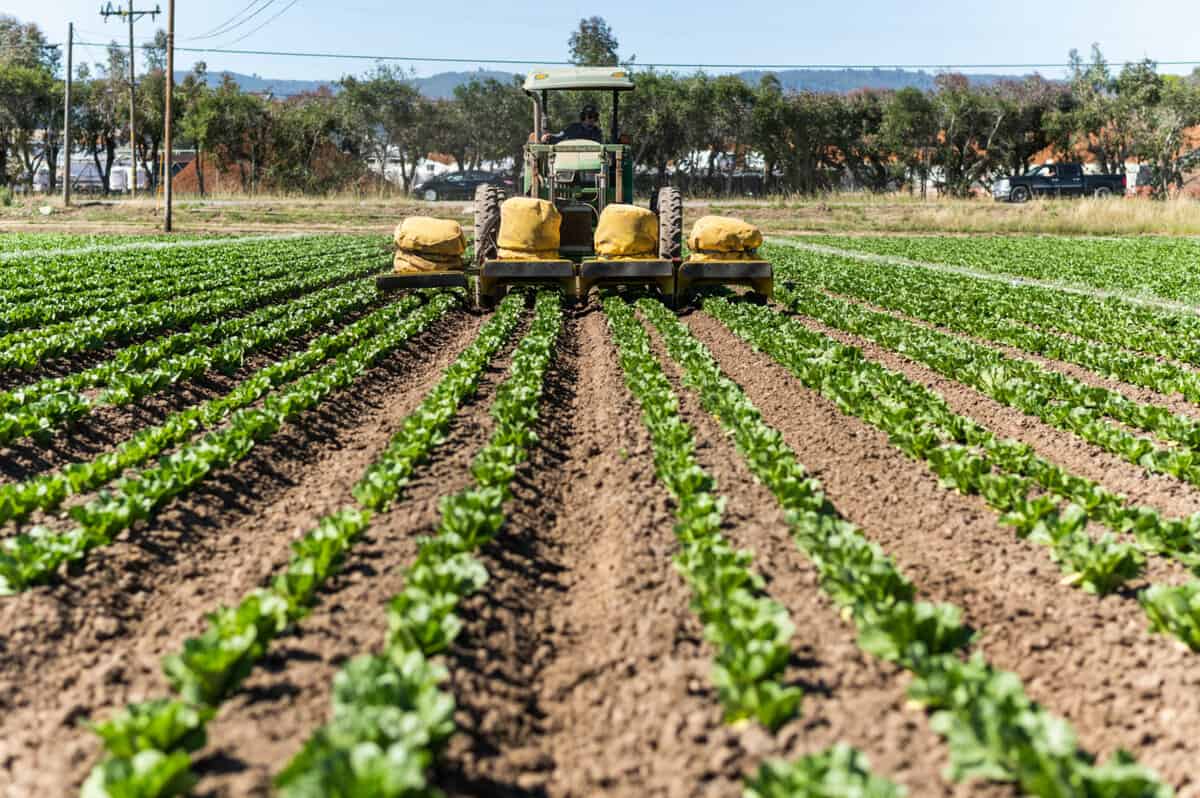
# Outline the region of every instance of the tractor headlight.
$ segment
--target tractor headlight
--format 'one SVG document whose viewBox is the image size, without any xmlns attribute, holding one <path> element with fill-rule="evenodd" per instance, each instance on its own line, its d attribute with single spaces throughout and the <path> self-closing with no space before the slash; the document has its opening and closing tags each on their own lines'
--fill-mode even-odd
<svg viewBox="0 0 1200 798">
<path fill-rule="evenodd" d="M 555 170 L 555 178 L 560 182 L 566 183 L 573 182 L 575 178 L 575 170 Z"/>
</svg>

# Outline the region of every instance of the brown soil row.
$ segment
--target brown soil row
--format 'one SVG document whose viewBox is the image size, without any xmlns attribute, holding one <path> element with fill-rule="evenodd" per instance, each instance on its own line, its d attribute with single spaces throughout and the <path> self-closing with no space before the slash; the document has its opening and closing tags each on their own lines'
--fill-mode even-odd
<svg viewBox="0 0 1200 798">
<path fill-rule="evenodd" d="M 1052 427 L 1017 409 L 999 403 L 974 389 L 945 377 L 932 369 L 864 338 L 837 330 L 809 317 L 796 316 L 804 325 L 841 343 L 861 349 L 866 357 L 938 393 L 955 412 L 970 417 L 1000 436 L 1021 441 L 1033 447 L 1038 453 L 1072 472 L 1096 481 L 1111 490 L 1124 494 L 1134 503 L 1150 506 L 1172 517 L 1189 515 L 1200 510 L 1200 489 L 1166 475 L 1148 473 L 1143 469 L 1097 447 L 1069 432 Z"/>
<path fill-rule="evenodd" d="M 439 498 L 465 488 L 471 481 L 470 462 L 494 426 L 488 410 L 496 388 L 506 375 L 511 351 L 524 332 L 518 328 L 508 348 L 485 371 L 475 398 L 463 404 L 444 441 L 435 451 L 432 460 L 417 471 L 400 500 L 387 511 L 374 517 L 366 534 L 355 544 L 340 572 L 321 594 L 321 600 L 288 636 L 278 641 L 264 662 L 250 676 L 234 698 L 223 704 L 217 718 L 209 725 L 209 746 L 196 755 L 196 772 L 203 778 L 196 791 L 211 796 L 270 796 L 271 779 L 300 750 L 311 731 L 329 720 L 332 680 L 344 662 L 354 656 L 380 651 L 387 635 L 387 601 L 403 588 L 403 574 L 417 553 L 417 537 L 433 534 L 440 519 Z"/>
<path fill-rule="evenodd" d="M 1200 660 L 1170 639 L 1147 633 L 1145 618 L 1137 603 L 1119 595 L 1101 599 L 1061 584 L 1061 574 L 1038 545 L 1018 539 L 978 497 L 965 496 L 940 486 L 932 472 L 891 446 L 882 432 L 842 413 L 767 357 L 752 350 L 709 316 L 697 314 L 688 319 L 689 326 L 713 351 L 729 375 L 736 380 L 823 485 L 827 496 L 841 512 L 880 544 L 930 601 L 949 601 L 963 608 L 967 623 L 983 631 L 977 645 L 995 666 L 1018 673 L 1033 698 L 1073 723 L 1084 749 L 1103 755 L 1127 747 L 1185 795 L 1200 794 L 1194 770 L 1193 730 L 1200 721 Z M 954 394 L 956 409 L 995 427 L 965 392 Z"/>
<path fill-rule="evenodd" d="M 593 795 L 684 796 L 739 794 L 724 744 L 730 737 L 707 679 L 711 660 L 698 623 L 688 607 L 690 591 L 671 564 L 676 548 L 670 502 L 655 478 L 650 443 L 637 406 L 626 388 L 600 312 L 568 322 L 549 381 L 544 413 L 538 424 L 541 442 L 520 475 L 504 532 L 481 554 L 491 576 L 486 588 L 461 606 L 465 627 L 448 658 L 460 732 L 452 741 L 439 773 L 439 786 L 451 796 Z"/>
<path fill-rule="evenodd" d="M 947 335 L 969 341 L 994 350 L 1015 360 L 1026 360 L 1049 370 L 1059 372 L 1087 385 L 1104 388 L 1137 402 L 1162 406 L 1174 413 L 1200 420 L 1200 407 L 1176 393 L 1167 394 L 1103 375 L 1095 371 L 1076 364 L 1043 356 L 1018 347 L 1003 344 L 982 337 L 965 334 L 957 330 L 937 325 L 872 303 L 852 296 L 826 292 L 837 298 L 926 329 L 933 329 Z M 1143 431 L 1129 428 L 1135 434 L 1148 434 Z"/>
<path fill-rule="evenodd" d="M 75 462 L 87 460 L 113 448 L 139 430 L 159 423 L 170 414 L 226 393 L 238 383 L 256 371 L 305 349 L 311 341 L 329 329 L 318 329 L 288 342 L 247 356 L 243 364 L 229 376 L 213 370 L 195 378 L 172 385 L 124 406 L 100 406 L 73 424 L 59 428 L 46 444 L 25 438 L 9 447 L 0 447 L 0 481 L 16 481 Z M 339 326 L 352 323 L 378 307 L 383 302 L 375 302 L 370 307 L 339 320 Z M 16 384 L 23 385 L 34 380 L 25 377 Z M 116 348 L 100 361 L 116 353 Z"/>
<path fill-rule="evenodd" d="M 817 569 L 792 540 L 789 526 L 773 494 L 759 483 L 717 420 L 702 407 L 698 394 L 682 386 L 680 369 L 670 357 L 656 331 L 652 331 L 654 347 L 681 400 L 681 414 L 697 433 L 699 463 L 716 479 L 718 493 L 726 498 L 726 533 L 733 544 L 754 553 L 754 567 L 767 581 L 767 593 L 786 607 L 798 629 L 793 642 L 794 655 L 785 679 L 806 691 L 800 716 L 783 726 L 773 737 L 762 733 L 745 736 L 735 750 L 737 766 L 750 772 L 765 757 L 793 759 L 826 749 L 839 741 L 850 744 L 867 754 L 873 771 L 906 786 L 913 796 L 1012 796 L 1009 788 L 953 785 L 941 779 L 940 771 L 949 761 L 944 743 L 930 730 L 923 712 L 905 707 L 909 676 L 899 668 L 866 655 L 857 647 L 854 625 L 841 619 L 840 611 L 821 590 Z"/>
<path fill-rule="evenodd" d="M 98 752 L 93 736 L 76 724 L 83 718 L 102 716 L 128 702 L 162 694 L 161 657 L 204 629 L 203 613 L 219 604 L 232 604 L 288 561 L 288 544 L 308 530 L 319 517 L 347 503 L 349 488 L 452 359 L 475 336 L 480 319 L 456 312 L 357 382 L 283 430 L 228 471 L 213 475 L 197 490 L 169 506 L 152 524 L 122 535 L 115 543 L 93 553 L 82 572 L 64 582 L 1 600 L 0 711 L 0 780 L 11 783 L 6 798 L 65 794 L 82 779 Z"/>
<path fill-rule="evenodd" d="M 1001 404 L 975 389 L 944 377 L 939 373 L 899 353 L 876 344 L 865 338 L 838 330 L 808 317 L 799 316 L 797 321 L 842 343 L 860 348 L 867 357 L 940 395 L 955 412 L 975 420 L 1001 437 L 1019 440 L 1031 446 L 1044 458 L 1130 498 L 1133 503 L 1155 508 L 1169 517 L 1190 515 L 1200 507 L 1200 490 L 1167 475 L 1149 475 L 1142 469 L 1083 440 L 1072 433 L 1052 427 L 1021 411 Z M 1179 583 L 1190 579 L 1187 569 L 1175 560 L 1161 557 L 1148 560 L 1145 575 L 1149 581 Z M 1110 531 L 1102 525 L 1093 523 L 1091 532 L 1095 537 Z M 1012 350 L 1017 356 L 1029 353 Z M 1057 362 L 1041 360 L 1048 365 Z"/>
</svg>

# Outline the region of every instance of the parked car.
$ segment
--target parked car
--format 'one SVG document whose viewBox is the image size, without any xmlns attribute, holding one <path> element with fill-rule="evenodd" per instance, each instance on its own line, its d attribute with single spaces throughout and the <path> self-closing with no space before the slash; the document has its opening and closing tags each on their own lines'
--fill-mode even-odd
<svg viewBox="0 0 1200 798">
<path fill-rule="evenodd" d="M 420 184 L 413 189 L 414 195 L 427 201 L 450 200 L 472 200 L 479 185 L 489 183 L 503 186 L 511 195 L 514 183 L 511 178 L 501 174 L 483 171 L 465 170 L 467 171 L 449 172 L 432 178 Z"/>
<path fill-rule="evenodd" d="M 1080 163 L 1043 164 L 1022 175 L 1014 175 L 1000 179 L 993 186 L 993 196 L 995 200 L 1022 203 L 1034 197 L 1045 197 L 1052 198 L 1078 196 L 1088 196 L 1105 197 L 1126 194 L 1126 174 L 1086 174 Z"/>
</svg>

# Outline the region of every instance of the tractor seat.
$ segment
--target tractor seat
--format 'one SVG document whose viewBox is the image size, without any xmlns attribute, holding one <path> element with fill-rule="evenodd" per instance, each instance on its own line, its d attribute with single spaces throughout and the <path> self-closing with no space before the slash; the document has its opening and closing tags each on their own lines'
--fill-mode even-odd
<svg viewBox="0 0 1200 798">
<path fill-rule="evenodd" d="M 554 169 L 557 177 L 560 172 L 567 173 L 588 172 L 598 172 L 603 168 L 604 160 L 602 145 L 587 139 L 571 139 L 560 142 L 556 145 L 554 156 Z M 574 151 L 562 151 L 562 149 L 568 149 Z"/>
</svg>

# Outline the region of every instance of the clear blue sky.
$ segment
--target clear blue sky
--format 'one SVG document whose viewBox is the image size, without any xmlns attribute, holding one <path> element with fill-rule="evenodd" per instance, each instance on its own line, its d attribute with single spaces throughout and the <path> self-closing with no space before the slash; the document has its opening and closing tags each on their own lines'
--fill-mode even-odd
<svg viewBox="0 0 1200 798">
<path fill-rule="evenodd" d="M 238 30 L 196 42 L 183 41 L 209 31 L 246 7 L 251 0 L 177 0 L 178 45 L 474 58 L 565 59 L 567 37 L 581 17 L 599 13 L 607 19 L 620 40 L 622 56 L 635 55 L 639 62 L 894 64 L 957 63 L 1060 63 L 1072 46 L 1084 52 L 1096 41 L 1110 59 L 1200 60 L 1200 2 L 1189 0 L 1016 0 L 993 2 L 935 0 L 784 3 L 764 0 L 607 0 L 601 3 L 507 0 L 503 2 L 397 2 L 393 0 L 345 0 L 346 5 L 318 0 L 300 0 L 271 23 L 239 43 L 232 43 L 287 6 L 292 0 L 257 0 L 271 5 Z M 67 20 L 74 20 L 84 41 L 124 40 L 124 29 L 116 17 L 106 25 L 97 13 L 101 0 L 6 0 L 0 12 L 40 24 L 53 42 L 64 40 Z M 277 78 L 328 79 L 370 68 L 370 62 L 188 53 L 177 55 L 178 69 L 204 59 L 212 72 L 226 69 Z M 420 75 L 472 67 L 418 63 L 413 65 Z M 166 21 L 161 15 L 156 23 L 145 18 L 137 27 L 139 43 Z M 100 51 L 80 53 L 86 60 L 100 60 Z M 1043 75 L 1060 77 L 1062 69 L 1043 69 Z M 1163 71 L 1190 72 L 1192 67 L 1163 67 Z M 134 0 L 152 8 L 155 0 Z"/>
</svg>

